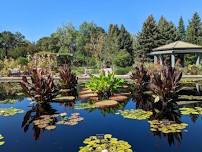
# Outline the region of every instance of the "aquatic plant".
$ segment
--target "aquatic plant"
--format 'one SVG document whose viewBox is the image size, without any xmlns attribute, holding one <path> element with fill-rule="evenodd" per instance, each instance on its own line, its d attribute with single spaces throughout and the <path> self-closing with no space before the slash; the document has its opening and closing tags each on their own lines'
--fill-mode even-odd
<svg viewBox="0 0 202 152">
<path fill-rule="evenodd" d="M 22 78 L 21 85 L 25 93 L 39 103 L 50 102 L 53 98 L 57 96 L 58 92 L 58 90 L 54 83 L 53 77 L 52 77 L 50 73 L 44 75 L 44 71 L 41 69 L 33 69 L 32 72 L 31 78 L 31 82 L 29 82 L 26 76 L 23 76 Z"/>
<path fill-rule="evenodd" d="M 113 92 L 117 91 L 119 88 L 123 86 L 124 82 L 124 80 L 120 78 L 115 77 L 114 73 L 107 74 L 103 73 L 98 76 L 93 76 L 92 74 L 90 80 L 86 83 L 86 87 L 91 90 L 95 92 L 97 92 L 99 100 L 100 99 L 107 99 L 111 96 Z"/>
<path fill-rule="evenodd" d="M 43 104 L 37 104 L 32 106 L 31 110 L 27 111 L 22 122 L 22 126 L 21 127 L 23 128 L 24 132 L 27 132 L 30 127 L 30 125 L 34 127 L 32 127 L 32 128 L 34 132 L 33 135 L 34 139 L 37 140 L 39 139 L 40 135 L 43 131 L 43 130 L 38 127 L 36 126 L 38 125 L 31 125 L 35 120 L 41 119 L 41 116 L 46 115 L 56 115 L 56 110 L 52 108 L 50 104 L 49 103 L 45 103 Z M 56 121 L 56 119 L 52 119 L 52 123 L 48 125 L 55 125 Z"/>
<path fill-rule="evenodd" d="M 132 109 L 130 110 L 126 110 L 120 111 L 120 114 L 125 118 L 131 119 L 135 119 L 140 120 L 149 119 L 152 114 L 154 113 L 150 111 L 145 111 L 141 109 L 135 109 L 137 110 Z"/>
<path fill-rule="evenodd" d="M 87 102 L 88 103 L 81 103 L 74 105 L 74 109 L 79 109 L 77 110 L 82 109 L 90 109 L 95 108 L 95 105 L 91 103 Z"/>
<path fill-rule="evenodd" d="M 133 74 L 132 72 L 131 78 L 134 82 L 135 84 L 136 89 L 137 87 L 137 91 L 143 91 L 146 87 L 150 79 L 150 77 L 148 73 L 143 64 L 139 65 L 141 66 L 136 66 L 134 69 Z"/>
<path fill-rule="evenodd" d="M 176 93 L 178 90 L 180 86 L 179 82 L 182 76 L 182 72 L 179 71 L 174 68 L 170 67 L 171 66 L 166 66 L 159 72 L 153 73 L 149 87 L 152 92 L 153 92 L 155 99 L 154 101 L 155 103 L 160 101 L 163 103 L 169 102 L 176 98 Z M 165 105 L 164 103 L 163 105 Z"/>
<path fill-rule="evenodd" d="M 75 125 L 76 125 L 80 122 L 84 120 L 84 118 L 79 116 L 81 115 L 78 113 L 72 113 L 70 117 L 67 117 L 65 113 L 63 113 L 58 116 L 61 116 L 61 120 L 57 122 L 57 124 L 68 125 L 72 126 Z"/>
<path fill-rule="evenodd" d="M 5 143 L 5 141 L 3 141 L 4 137 L 0 134 L 0 146 L 4 145 Z"/>
<path fill-rule="evenodd" d="M 67 101 L 71 101 L 75 100 L 75 97 L 73 96 L 58 96 L 52 100 L 55 100 L 53 101 L 63 102 Z"/>
<path fill-rule="evenodd" d="M 70 64 L 65 64 L 59 68 L 60 84 L 62 90 L 60 91 L 66 93 L 65 95 L 70 95 L 68 94 L 72 91 L 75 91 L 76 89 L 76 87 L 78 83 L 78 79 L 75 74 L 72 73 Z"/>
<path fill-rule="evenodd" d="M 25 111 L 21 109 L 17 109 L 12 107 L 10 108 L 0 108 L 0 116 L 13 116 L 17 114 L 18 113 L 22 113 Z"/>
<path fill-rule="evenodd" d="M 160 121 L 158 120 L 151 120 L 153 121 L 148 121 L 150 124 L 150 128 L 151 126 L 150 130 L 154 132 L 158 132 L 158 131 L 162 132 L 166 134 L 171 133 L 180 132 L 188 126 L 188 124 L 184 123 L 177 123 L 173 121 L 165 120 Z"/>
<path fill-rule="evenodd" d="M 88 138 L 85 139 L 83 143 L 87 145 L 80 148 L 79 152 L 100 152 L 104 151 L 109 152 L 132 152 L 131 146 L 128 142 L 121 140 L 116 139 L 118 138 L 113 138 L 112 135 L 108 134 L 102 135 L 104 136 L 100 138 L 97 136 L 92 136 Z"/>
<path fill-rule="evenodd" d="M 118 95 L 114 95 L 109 98 L 110 100 L 114 100 L 119 102 L 123 102 L 127 101 L 128 97 L 127 96 L 116 94 Z"/>
<path fill-rule="evenodd" d="M 118 105 L 118 102 L 114 100 L 104 100 L 102 101 L 96 102 L 95 105 L 96 108 L 105 108 L 114 107 Z"/>
<path fill-rule="evenodd" d="M 181 108 L 179 109 L 182 115 L 202 115 L 202 108 L 201 107 L 187 108 L 183 107 L 185 108 Z"/>
<path fill-rule="evenodd" d="M 33 121 L 34 125 L 41 129 L 44 129 L 51 130 L 56 128 L 55 124 L 54 126 L 56 120 L 55 120 L 57 116 L 56 114 L 54 115 L 41 115 L 40 118 L 37 119 Z"/>
</svg>

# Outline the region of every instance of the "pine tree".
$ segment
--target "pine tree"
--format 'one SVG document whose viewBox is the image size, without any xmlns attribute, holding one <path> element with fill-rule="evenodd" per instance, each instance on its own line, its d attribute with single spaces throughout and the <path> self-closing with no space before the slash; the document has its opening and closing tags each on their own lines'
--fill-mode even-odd
<svg viewBox="0 0 202 152">
<path fill-rule="evenodd" d="M 169 22 L 162 16 L 159 21 L 158 25 L 159 33 L 159 41 L 160 45 L 163 45 L 171 43 L 175 41 L 179 40 L 179 38 L 178 33 L 176 28 L 172 22 Z"/>
<path fill-rule="evenodd" d="M 189 20 L 189 22 L 186 33 L 186 40 L 191 43 L 195 44 L 199 44 L 201 43 L 202 31 L 201 24 L 201 20 L 199 15 L 196 11 L 196 14 L 195 12 L 192 18 L 190 22 Z"/>
<path fill-rule="evenodd" d="M 141 31 L 138 36 L 138 41 L 140 45 L 143 55 L 146 55 L 148 53 L 154 48 L 159 46 L 159 40 L 158 42 L 159 36 L 159 31 L 155 20 L 153 16 L 152 15 L 148 17 L 144 23 Z"/>
<path fill-rule="evenodd" d="M 132 38 L 130 34 L 125 28 L 123 25 L 121 25 L 120 30 L 119 37 L 118 35 L 119 39 L 119 48 L 120 50 L 124 50 L 127 51 L 131 56 L 133 53 L 133 42 Z"/>
<path fill-rule="evenodd" d="M 178 30 L 179 40 L 184 41 L 186 36 L 185 29 L 184 21 L 182 17 L 180 17 L 178 25 Z"/>
</svg>

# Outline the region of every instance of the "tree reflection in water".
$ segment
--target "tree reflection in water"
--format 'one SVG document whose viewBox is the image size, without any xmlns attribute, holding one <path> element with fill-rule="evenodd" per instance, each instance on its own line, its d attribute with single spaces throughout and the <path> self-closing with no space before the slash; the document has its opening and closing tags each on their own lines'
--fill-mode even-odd
<svg viewBox="0 0 202 152">
<path fill-rule="evenodd" d="M 150 120 L 156 120 L 154 119 L 162 120 L 166 120 L 173 121 L 179 123 L 181 123 L 181 119 L 180 121 L 181 116 L 178 105 L 177 104 L 175 101 L 167 103 L 166 106 L 162 107 L 161 105 L 155 104 L 152 101 L 151 95 L 142 93 L 138 93 L 140 94 L 135 94 L 133 98 L 136 103 L 136 109 L 142 109 L 146 111 L 152 111 L 153 113 L 153 114 L 150 118 Z M 154 131 L 156 132 L 152 132 L 154 136 L 158 136 L 160 138 L 165 138 L 170 146 L 173 145 L 180 144 L 182 140 L 182 134 L 181 132 L 171 133 L 166 134 L 159 131 Z"/>
<path fill-rule="evenodd" d="M 33 125 L 33 129 L 32 127 L 34 133 L 33 135 L 35 140 L 38 140 L 40 138 L 40 134 L 45 130 L 40 128 L 39 128 L 33 124 L 32 124 L 34 120 L 36 120 L 40 118 L 40 116 L 45 115 L 51 115 L 56 114 L 56 110 L 52 108 L 50 104 L 46 103 L 48 104 L 37 104 L 33 106 L 31 110 L 27 111 L 25 115 L 22 123 L 22 127 L 24 130 L 24 132 L 27 132 L 29 129 L 30 125 Z M 52 121 L 53 125 L 57 122 L 56 118 Z"/>
</svg>

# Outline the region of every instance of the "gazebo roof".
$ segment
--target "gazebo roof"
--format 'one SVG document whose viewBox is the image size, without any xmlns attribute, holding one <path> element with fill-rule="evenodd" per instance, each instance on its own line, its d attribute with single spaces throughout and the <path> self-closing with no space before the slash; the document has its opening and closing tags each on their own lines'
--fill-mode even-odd
<svg viewBox="0 0 202 152">
<path fill-rule="evenodd" d="M 150 54 L 150 55 L 161 54 L 165 54 L 180 53 L 202 53 L 202 46 L 197 45 L 186 42 L 181 41 L 178 41 L 165 45 L 155 48 L 154 48 Z"/>
<path fill-rule="evenodd" d="M 170 50 L 177 50 L 192 49 L 202 49 L 202 46 L 200 46 L 186 42 L 181 41 L 177 41 L 166 45 L 161 46 L 154 49 L 153 50 L 153 51 L 157 51 Z"/>
</svg>

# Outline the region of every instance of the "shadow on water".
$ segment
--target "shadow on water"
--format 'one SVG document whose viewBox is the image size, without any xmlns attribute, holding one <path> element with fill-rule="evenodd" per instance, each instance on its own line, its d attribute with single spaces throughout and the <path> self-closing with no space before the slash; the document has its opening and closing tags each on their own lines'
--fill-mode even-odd
<svg viewBox="0 0 202 152">
<path fill-rule="evenodd" d="M 32 125 L 32 129 L 34 133 L 34 139 L 37 140 L 40 138 L 40 134 L 45 130 L 43 129 L 42 129 L 33 124 L 34 119 L 35 120 L 37 120 L 43 115 L 52 115 L 56 114 L 56 110 L 52 108 L 50 104 L 37 104 L 33 106 L 32 106 L 31 110 L 27 111 L 25 115 L 22 123 L 22 127 L 25 133 L 29 130 L 30 125 Z M 53 125 L 55 124 L 57 120 L 55 119 L 53 119 L 52 124 Z"/>
</svg>

